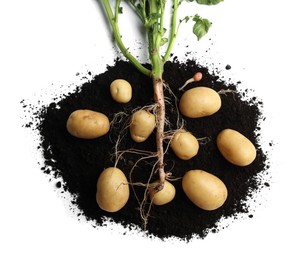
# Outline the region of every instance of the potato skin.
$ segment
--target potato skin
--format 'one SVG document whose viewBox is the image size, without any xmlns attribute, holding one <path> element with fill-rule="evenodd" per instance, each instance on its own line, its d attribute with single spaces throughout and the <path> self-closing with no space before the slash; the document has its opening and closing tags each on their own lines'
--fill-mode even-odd
<svg viewBox="0 0 307 260">
<path fill-rule="evenodd" d="M 144 142 L 150 135 L 153 131 L 155 127 L 156 123 L 155 120 L 155 116 L 151 113 L 145 110 L 141 109 L 141 110 L 136 111 L 132 116 L 130 127 L 130 134 L 132 139 L 136 142 Z"/>
<path fill-rule="evenodd" d="M 218 134 L 216 142 L 219 150 L 225 159 L 231 163 L 238 166 L 246 166 L 250 164 L 255 160 L 257 152 L 255 147 L 252 142 L 239 132 L 235 130 L 231 129 L 224 129 Z"/>
<path fill-rule="evenodd" d="M 227 188 L 223 182 L 219 178 L 212 174 L 202 170 L 191 170 L 186 172 L 182 180 L 182 186 L 185 193 L 190 200 L 197 206 L 202 209 L 210 211 L 217 209 L 223 205 L 227 198 L 228 194 Z"/>
<path fill-rule="evenodd" d="M 106 134 L 110 130 L 110 125 L 108 117 L 102 113 L 90 110 L 76 110 L 70 114 L 66 124 L 67 129 L 70 134 L 76 137 L 86 139 L 92 139 L 97 138 Z"/>
<path fill-rule="evenodd" d="M 109 167 L 104 170 L 100 175 L 98 179 L 97 184 L 96 200 L 100 208 L 106 211 L 111 212 L 116 212 L 123 208 L 127 202 L 129 198 L 130 193 L 127 179 L 123 172 L 119 169 L 114 167 Z"/>
<path fill-rule="evenodd" d="M 114 100 L 119 103 L 127 103 L 131 100 L 132 96 L 132 88 L 129 82 L 123 79 L 117 79 L 113 81 L 110 86 L 110 92 L 113 99 Z"/>
<path fill-rule="evenodd" d="M 151 200 L 153 204 L 158 205 L 164 205 L 172 201 L 175 196 L 176 192 L 175 187 L 171 183 L 166 180 L 165 180 L 163 189 L 159 191 L 157 191 L 153 188 L 157 183 L 158 185 L 159 181 L 156 181 L 149 186 L 151 186 L 149 189 L 149 195 Z"/>
<path fill-rule="evenodd" d="M 178 157 L 183 160 L 188 160 L 197 155 L 199 148 L 199 144 L 195 136 L 188 132 L 184 130 L 177 130 L 174 135 L 172 139 L 170 144 L 172 149 L 176 155 Z"/>
<path fill-rule="evenodd" d="M 221 105 L 221 99 L 218 93 L 214 90 L 210 88 L 206 87 L 197 87 L 190 89 L 183 94 L 180 100 L 179 105 L 180 112 L 185 116 L 191 118 L 198 118 L 211 115 L 215 113 L 220 109 Z"/>
</svg>

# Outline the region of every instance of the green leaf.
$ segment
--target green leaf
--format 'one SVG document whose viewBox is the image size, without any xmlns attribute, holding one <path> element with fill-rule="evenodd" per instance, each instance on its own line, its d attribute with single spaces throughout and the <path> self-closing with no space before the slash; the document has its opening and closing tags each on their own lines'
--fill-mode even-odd
<svg viewBox="0 0 307 260">
<path fill-rule="evenodd" d="M 193 32 L 197 37 L 199 41 L 208 31 L 211 26 L 211 24 L 209 20 L 207 19 L 203 19 L 201 18 L 197 15 L 195 15 L 194 19 L 192 20 L 196 22 L 195 23 L 193 27 Z"/>
<path fill-rule="evenodd" d="M 215 5 L 223 1 L 224 0 L 197 0 L 195 1 L 199 4 L 208 5 Z"/>
<path fill-rule="evenodd" d="M 187 23 L 191 17 L 190 16 L 186 16 L 186 17 L 179 21 L 182 22 L 183 22 L 183 21 Z"/>
</svg>

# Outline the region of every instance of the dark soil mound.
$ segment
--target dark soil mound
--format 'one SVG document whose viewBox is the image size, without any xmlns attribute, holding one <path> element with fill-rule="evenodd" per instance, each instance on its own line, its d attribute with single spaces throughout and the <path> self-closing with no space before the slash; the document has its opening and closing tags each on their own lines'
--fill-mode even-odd
<svg viewBox="0 0 307 260">
<path fill-rule="evenodd" d="M 210 74 L 207 69 L 200 66 L 193 61 L 189 61 L 183 64 L 175 61 L 166 63 L 164 77 L 165 81 L 178 99 L 183 94 L 177 89 L 197 71 L 203 72 L 203 79 L 199 82 L 188 85 L 186 89 L 201 85 L 213 88 L 217 91 L 228 88 L 234 92 L 221 95 L 222 101 L 222 108 L 214 115 L 198 119 L 186 119 L 185 128 L 199 138 L 205 137 L 206 142 L 201 145 L 198 155 L 189 161 L 183 161 L 175 157 L 171 150 L 165 155 L 166 170 L 170 170 L 174 177 L 182 177 L 185 172 L 191 169 L 201 169 L 217 175 L 227 186 L 229 194 L 225 204 L 217 210 L 210 212 L 199 209 L 188 200 L 182 190 L 180 180 L 174 182 L 176 189 L 176 197 L 172 202 L 164 206 L 153 206 L 151 210 L 147 228 L 149 234 L 162 238 L 177 237 L 184 239 L 190 239 L 193 235 L 204 237 L 211 231 L 216 233 L 219 229 L 217 222 L 223 217 L 237 216 L 240 212 L 249 214 L 248 200 L 264 186 L 269 186 L 263 179 L 268 167 L 267 158 L 260 145 L 259 135 L 260 123 L 263 119 L 261 112 L 262 103 L 256 98 L 245 98 L 246 92 L 238 94 L 236 84 L 226 84 L 218 75 Z M 66 129 L 66 121 L 71 112 L 77 109 L 90 109 L 104 113 L 112 120 L 117 112 L 123 111 L 130 116 L 132 109 L 153 103 L 152 81 L 140 73 L 129 63 L 122 61 L 117 61 L 113 67 L 109 67 L 106 72 L 79 87 L 76 92 L 70 94 L 40 110 L 40 123 L 38 127 L 41 135 L 41 146 L 45 160 L 43 171 L 55 178 L 62 177 L 62 182 L 57 182 L 57 187 L 67 190 L 74 195 L 74 202 L 88 220 L 94 220 L 97 226 L 105 224 L 109 217 L 113 221 L 131 228 L 135 226 L 142 228 L 143 224 L 138 208 L 139 204 L 132 191 L 129 200 L 123 209 L 116 213 L 107 213 L 100 209 L 95 201 L 96 183 L 99 175 L 105 167 L 113 166 L 114 158 L 110 156 L 114 151 L 114 143 L 118 134 L 116 129 L 120 129 L 123 123 L 117 122 L 114 129 L 109 134 L 94 140 L 82 140 L 69 135 Z M 257 158 L 252 164 L 246 167 L 237 167 L 227 162 L 221 155 L 216 146 L 215 140 L 218 133 L 225 128 L 231 128 L 240 132 L 251 140 L 257 148 Z M 126 79 L 133 87 L 133 99 L 127 104 L 118 104 L 113 101 L 109 92 L 109 85 L 116 78 Z M 152 167 L 154 160 L 145 160 L 139 163 L 132 175 L 133 182 L 141 182 L 146 183 Z M 128 134 L 120 146 L 120 150 L 132 148 L 155 151 L 155 138 L 154 133 L 146 142 L 139 144 L 133 143 Z M 127 174 L 133 165 L 141 156 L 127 153 L 119 162 L 118 166 Z M 166 90 L 166 96 L 173 100 L 171 104 L 166 106 L 170 124 L 169 128 L 176 129 L 177 114 L 174 104 L 174 97 Z M 134 186 L 135 193 L 141 201 L 145 187 Z M 155 174 L 152 179 L 158 179 Z"/>
</svg>

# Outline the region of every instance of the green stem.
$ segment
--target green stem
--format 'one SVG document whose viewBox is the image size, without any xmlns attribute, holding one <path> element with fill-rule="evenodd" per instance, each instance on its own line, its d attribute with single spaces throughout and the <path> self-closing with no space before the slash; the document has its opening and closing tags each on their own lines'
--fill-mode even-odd
<svg viewBox="0 0 307 260">
<path fill-rule="evenodd" d="M 142 14 L 144 18 L 144 24 L 146 24 L 148 20 L 146 14 L 146 4 L 147 0 L 144 0 L 143 3 Z"/>
<path fill-rule="evenodd" d="M 160 49 L 162 36 L 160 30 L 159 26 L 160 26 L 158 21 L 154 23 L 148 28 L 149 54 L 152 66 L 152 77 L 155 79 L 161 79 L 162 81 L 163 68 L 163 64 L 160 55 Z M 156 0 L 154 0 L 149 2 L 149 13 L 152 14 L 156 14 L 160 11 Z M 163 12 L 162 15 L 163 17 Z"/>
<path fill-rule="evenodd" d="M 168 59 L 170 55 L 173 48 L 174 43 L 177 35 L 176 27 L 177 17 L 178 5 L 178 0 L 174 0 L 173 11 L 173 13 L 171 23 L 171 28 L 170 37 L 167 49 L 165 54 L 163 57 L 163 63 L 165 63 Z"/>
<path fill-rule="evenodd" d="M 117 25 L 118 23 L 118 17 L 120 5 L 121 0 L 116 0 L 115 11 L 115 16 L 114 21 Z"/>
<path fill-rule="evenodd" d="M 165 4 L 165 0 L 160 0 L 161 12 L 160 24 L 159 28 L 161 36 L 162 37 L 164 33 L 164 12 Z"/>
<path fill-rule="evenodd" d="M 100 0 L 100 1 L 105 8 L 108 18 L 109 22 L 111 25 L 113 32 L 114 37 L 117 44 L 119 48 L 123 54 L 139 71 L 148 76 L 152 75 L 150 70 L 146 69 L 128 50 L 123 43 L 121 37 L 120 31 L 118 27 L 118 24 L 113 14 L 112 10 L 110 6 L 109 0 Z M 118 11 L 119 10 L 115 11 L 118 12 Z"/>
</svg>

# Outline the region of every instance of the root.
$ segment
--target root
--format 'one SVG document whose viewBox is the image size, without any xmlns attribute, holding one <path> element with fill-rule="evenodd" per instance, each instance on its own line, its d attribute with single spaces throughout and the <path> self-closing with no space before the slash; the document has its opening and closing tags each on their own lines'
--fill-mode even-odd
<svg viewBox="0 0 307 260">
<path fill-rule="evenodd" d="M 130 116 L 124 112 L 120 112 L 115 114 L 114 115 L 112 121 L 110 122 L 110 126 L 111 132 L 109 136 L 109 138 L 112 143 L 115 142 L 114 149 L 115 150 L 114 154 L 111 154 L 111 160 L 113 160 L 112 158 L 115 154 L 116 159 L 115 160 L 117 165 L 118 159 L 117 161 L 117 156 L 120 145 L 122 141 L 125 137 L 127 131 L 126 131 L 130 124 Z M 114 141 L 116 135 L 116 141 Z"/>
<path fill-rule="evenodd" d="M 144 224 L 144 230 L 146 230 L 152 206 L 153 206 L 152 201 L 148 201 L 149 190 L 154 175 L 158 174 L 159 181 L 154 188 L 158 191 L 163 189 L 165 180 L 174 181 L 181 179 L 174 177 L 170 171 L 165 172 L 165 168 L 164 155 L 168 152 L 174 133 L 179 129 L 184 129 L 185 121 L 181 118 L 178 105 L 178 99 L 169 86 L 162 81 L 162 79 L 153 79 L 154 95 L 155 102 L 156 103 L 133 109 L 132 113 L 133 113 L 141 109 L 154 113 L 156 120 L 156 151 L 150 151 L 135 149 L 134 148 L 122 150 L 120 148 L 122 143 L 127 135 L 127 130 L 131 124 L 131 115 L 129 115 L 124 112 L 120 112 L 114 115 L 113 120 L 111 121 L 114 143 L 114 152 L 111 156 L 111 160 L 114 161 L 114 167 L 118 166 L 120 160 L 128 153 L 140 156 L 134 163 L 128 173 L 127 172 L 128 181 L 127 185 L 130 185 L 133 194 L 139 206 L 139 212 Z M 141 162 L 146 162 L 151 158 L 156 158 L 156 161 L 149 160 L 151 171 L 145 183 L 139 182 L 133 182 L 133 174 Z M 165 126 L 170 130 L 174 127 L 165 115 L 166 104 L 172 106 L 173 111 L 176 116 L 176 130 L 171 130 L 165 131 Z M 164 93 L 164 87 L 170 94 L 171 98 L 165 98 Z M 144 193 L 142 190 L 141 196 L 136 187 L 144 187 Z M 166 146 L 164 146 L 166 141 Z"/>
<path fill-rule="evenodd" d="M 127 118 L 129 115 L 126 113 L 122 111 L 121 112 L 115 113 L 111 122 L 110 123 L 111 129 L 116 128 L 116 124 L 121 124 L 125 117 Z"/>
<path fill-rule="evenodd" d="M 227 89 L 222 89 L 217 92 L 217 93 L 221 95 L 227 95 L 229 93 L 233 93 L 231 94 L 235 95 L 233 94 L 237 92 L 235 90 Z"/>
<path fill-rule="evenodd" d="M 226 95 L 230 93 L 231 93 L 234 101 L 236 101 L 235 96 L 236 91 L 235 90 L 227 89 L 222 89 L 217 92 L 219 95 Z"/>
<path fill-rule="evenodd" d="M 137 111 L 140 110 L 144 110 L 149 111 L 151 112 L 156 110 L 157 106 L 158 105 L 154 103 L 154 104 L 147 105 L 142 107 L 138 107 L 132 110 L 132 114 Z"/>
<path fill-rule="evenodd" d="M 114 152 L 111 156 L 111 161 L 113 161 L 115 156 L 115 163 L 114 167 L 116 167 L 118 163 L 122 156 L 126 153 L 131 153 L 143 155 L 147 156 L 148 154 L 152 154 L 152 152 L 141 150 L 132 149 L 128 149 L 123 151 L 120 151 L 120 147 L 122 142 L 126 136 L 127 134 L 127 130 L 131 125 L 131 116 L 124 112 L 120 112 L 115 114 L 110 124 L 111 126 L 112 131 L 112 135 L 110 133 L 110 140 L 111 142 L 115 142 L 114 148 Z M 155 111 L 157 106 L 156 104 L 152 104 L 150 105 L 145 106 L 141 107 L 138 107 L 133 110 L 132 109 L 132 114 L 136 111 L 143 109 L 147 111 Z M 111 136 L 116 136 L 118 136 L 117 137 L 116 141 L 113 140 Z"/>
<path fill-rule="evenodd" d="M 164 138 L 165 116 L 165 110 L 164 89 L 164 85 L 162 79 L 158 78 L 154 78 L 153 80 L 154 96 L 155 103 L 157 104 L 156 113 L 157 113 L 156 120 L 156 135 L 157 157 L 157 164 L 160 182 L 160 188 L 158 189 L 163 189 L 165 179 L 164 160 L 164 151 L 163 144 Z"/>
<path fill-rule="evenodd" d="M 164 140 L 165 138 L 165 140 L 172 139 L 175 133 L 179 130 L 180 130 L 184 129 L 185 125 L 185 120 L 181 120 L 181 122 L 178 126 L 177 129 L 173 130 L 168 130 L 170 131 L 165 132 Z"/>
<path fill-rule="evenodd" d="M 173 181 L 177 181 L 183 178 L 181 177 L 175 177 L 171 175 L 173 174 L 169 173 L 166 178 L 168 181 L 172 182 Z"/>
<path fill-rule="evenodd" d="M 200 137 L 202 138 L 197 138 L 198 141 L 200 145 L 205 145 L 211 141 L 211 137 Z"/>
<path fill-rule="evenodd" d="M 114 136 L 122 135 L 127 128 L 129 127 L 130 115 L 124 112 L 117 112 L 119 113 L 115 113 L 111 122 L 110 123 L 110 128 Z M 110 134 L 110 141 L 113 142 L 113 141 Z"/>
<path fill-rule="evenodd" d="M 180 128 L 180 126 L 183 122 L 184 124 L 184 119 L 180 117 L 180 114 L 178 104 L 179 103 L 178 100 L 177 96 L 174 93 L 171 89 L 169 85 L 168 84 L 164 82 L 163 85 L 163 86 L 170 94 L 173 98 L 174 99 L 173 103 L 175 104 L 175 110 L 177 115 L 176 126 L 178 128 Z M 165 98 L 166 102 L 170 104 L 172 104 L 171 100 L 170 102 L 167 98 Z"/>
<path fill-rule="evenodd" d="M 145 157 L 140 158 L 137 162 L 141 160 L 151 158 L 156 157 L 156 153 L 154 152 L 143 150 L 134 149 L 132 148 L 133 149 L 122 150 L 124 151 L 116 150 L 115 149 L 115 153 L 112 156 L 116 158 L 115 160 L 114 167 L 116 167 L 119 161 L 122 157 L 124 154 L 128 153 L 140 155 Z M 135 167 L 135 163 L 134 166 L 131 168 L 134 169 Z"/>
<path fill-rule="evenodd" d="M 141 219 L 142 217 L 144 227 L 143 228 L 146 232 L 147 228 L 148 221 L 150 214 L 153 203 L 152 200 L 151 200 L 149 204 L 147 212 L 145 209 L 146 205 L 145 203 L 141 205 L 140 209 L 141 215 Z M 148 194 L 146 194 L 146 199 L 148 196 Z"/>
<path fill-rule="evenodd" d="M 158 164 L 158 160 L 153 166 L 151 172 L 151 173 L 148 179 L 145 190 L 144 192 L 142 201 L 137 201 L 139 202 L 140 210 L 140 214 L 142 219 L 144 223 L 144 230 L 148 229 L 147 228 L 148 219 L 150 215 L 152 205 L 152 201 L 150 201 L 149 206 L 149 207 L 146 212 L 146 208 L 149 191 L 150 183 L 153 175 L 155 171 L 156 165 Z"/>
</svg>

